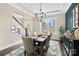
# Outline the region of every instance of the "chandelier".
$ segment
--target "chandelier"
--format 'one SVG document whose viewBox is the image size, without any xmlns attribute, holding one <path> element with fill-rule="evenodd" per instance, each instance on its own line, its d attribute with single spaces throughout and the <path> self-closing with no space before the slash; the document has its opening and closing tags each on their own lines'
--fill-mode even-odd
<svg viewBox="0 0 79 59">
<path fill-rule="evenodd" d="M 42 22 L 43 19 L 46 19 L 46 15 L 42 10 L 42 4 L 40 2 L 40 13 L 35 13 L 36 17 L 37 20 L 41 22 Z"/>
<path fill-rule="evenodd" d="M 60 12 L 62 11 L 59 9 L 46 12 L 45 13 L 42 9 L 42 4 L 40 2 L 40 11 L 39 9 L 40 13 L 35 13 L 36 17 L 37 20 L 41 22 L 42 22 L 43 19 L 46 19 L 46 16 L 51 13 L 55 13 Z"/>
</svg>

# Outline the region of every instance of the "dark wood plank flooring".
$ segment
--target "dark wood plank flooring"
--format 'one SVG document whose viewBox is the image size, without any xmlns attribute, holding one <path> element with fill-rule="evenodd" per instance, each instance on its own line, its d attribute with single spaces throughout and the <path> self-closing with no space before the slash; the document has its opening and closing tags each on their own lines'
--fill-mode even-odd
<svg viewBox="0 0 79 59">
<path fill-rule="evenodd" d="M 18 44 L 5 49 L 0 51 L 0 56 L 3 56 L 7 54 L 16 49 L 17 49 L 22 46 L 22 43 L 20 43 Z"/>
</svg>

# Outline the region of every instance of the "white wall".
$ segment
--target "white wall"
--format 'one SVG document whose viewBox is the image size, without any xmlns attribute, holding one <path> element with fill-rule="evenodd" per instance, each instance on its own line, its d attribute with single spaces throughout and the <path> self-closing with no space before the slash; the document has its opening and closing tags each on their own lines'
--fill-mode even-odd
<svg viewBox="0 0 79 59">
<path fill-rule="evenodd" d="M 40 22 L 35 19 L 34 19 L 33 23 L 34 21 L 34 32 L 35 32 L 39 33 L 40 31 Z"/>
<path fill-rule="evenodd" d="M 33 27 L 34 24 L 32 19 L 25 19 L 24 23 L 24 27 L 27 28 L 27 32 L 29 33 L 33 33 L 34 29 L 34 25 Z"/>
<path fill-rule="evenodd" d="M 26 29 L 27 27 L 27 32 L 30 33 L 36 32 L 39 33 L 40 31 L 40 24 L 37 20 L 33 18 L 34 19 L 25 19 L 24 25 Z"/>
<path fill-rule="evenodd" d="M 10 46 L 11 45 L 15 44 L 16 43 L 21 41 L 22 40 L 21 37 L 20 37 L 14 33 L 11 32 L 11 26 L 14 25 L 19 28 L 23 31 L 25 30 L 12 18 L 12 13 L 15 12 L 21 15 L 27 16 L 25 15 L 27 14 L 23 15 L 25 14 L 19 10 L 18 10 L 14 8 L 8 4 L 0 4 L 0 50 Z"/>
</svg>

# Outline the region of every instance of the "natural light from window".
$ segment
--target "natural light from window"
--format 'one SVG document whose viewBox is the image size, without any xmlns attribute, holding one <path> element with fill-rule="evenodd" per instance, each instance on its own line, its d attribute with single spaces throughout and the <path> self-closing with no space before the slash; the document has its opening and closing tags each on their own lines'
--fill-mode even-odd
<svg viewBox="0 0 79 59">
<path fill-rule="evenodd" d="M 45 32 L 49 32 L 53 34 L 57 34 L 57 22 L 56 18 L 48 18 L 42 21 L 42 31 Z"/>
</svg>

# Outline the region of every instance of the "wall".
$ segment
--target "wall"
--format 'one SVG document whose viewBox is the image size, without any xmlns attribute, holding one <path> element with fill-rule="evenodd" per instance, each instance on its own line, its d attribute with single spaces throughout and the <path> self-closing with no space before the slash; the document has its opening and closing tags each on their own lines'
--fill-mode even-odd
<svg viewBox="0 0 79 59">
<path fill-rule="evenodd" d="M 34 29 L 34 32 L 40 33 L 40 22 L 35 19 L 34 18 L 33 24 L 34 22 L 34 27 L 33 25 Z"/>
<path fill-rule="evenodd" d="M 0 50 L 8 47 L 12 45 L 16 44 L 20 42 L 22 42 L 22 41 L 21 37 L 17 36 L 16 34 L 11 32 L 11 26 L 14 25 L 19 28 L 23 31 L 25 30 L 12 18 L 12 13 L 15 12 L 21 15 L 27 16 L 25 15 L 27 14 L 25 14 L 19 10 L 18 10 L 14 8 L 8 4 L 0 4 Z"/>
<path fill-rule="evenodd" d="M 73 12 L 71 10 L 70 14 L 67 15 L 66 18 L 67 16 L 66 21 L 66 30 L 72 30 L 73 28 Z"/>
<path fill-rule="evenodd" d="M 40 25 L 39 21 L 38 21 L 34 18 L 32 19 L 26 19 L 24 23 L 25 28 L 27 28 L 27 32 L 30 33 L 36 32 L 39 33 L 40 31 Z"/>
<path fill-rule="evenodd" d="M 72 3 L 71 5 L 65 14 L 65 16 L 66 22 L 65 20 L 66 24 L 65 22 L 66 28 L 66 30 L 72 31 L 74 29 L 73 26 L 73 11 L 74 9 L 77 5 L 77 3 Z"/>
<path fill-rule="evenodd" d="M 34 31 L 34 23 L 32 19 L 25 19 L 24 23 L 24 27 L 27 28 L 27 33 L 33 33 Z"/>
</svg>

